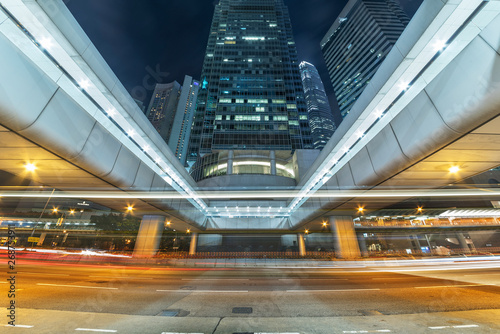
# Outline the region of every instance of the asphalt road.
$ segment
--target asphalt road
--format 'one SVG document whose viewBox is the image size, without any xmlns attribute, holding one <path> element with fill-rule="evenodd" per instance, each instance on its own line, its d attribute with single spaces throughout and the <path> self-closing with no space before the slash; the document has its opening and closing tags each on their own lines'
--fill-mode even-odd
<svg viewBox="0 0 500 334">
<path fill-rule="evenodd" d="M 16 266 L 16 324 L 29 327 L 6 327 L 8 319 L 1 325 L 0 332 L 31 333 L 76 333 L 80 332 L 123 333 L 373 333 L 381 332 L 420 333 L 496 333 L 500 332 L 500 268 L 486 264 L 473 268 L 467 263 L 458 266 L 439 266 L 440 270 L 430 271 L 420 267 L 318 269 L 320 268 L 182 268 L 130 267 L 68 264 L 62 263 L 35 262 Z M 3 279 L 0 287 L 3 296 L 7 294 L 9 283 Z M 6 310 L 9 300 L 2 299 L 2 309 Z"/>
</svg>

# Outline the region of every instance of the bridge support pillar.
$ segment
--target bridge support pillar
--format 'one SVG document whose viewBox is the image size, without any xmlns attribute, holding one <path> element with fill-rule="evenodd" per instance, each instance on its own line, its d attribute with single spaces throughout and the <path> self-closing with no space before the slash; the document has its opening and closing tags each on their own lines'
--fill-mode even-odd
<svg viewBox="0 0 500 334">
<path fill-rule="evenodd" d="M 361 254 L 362 257 L 368 257 L 368 251 L 365 238 L 362 233 L 358 233 L 360 234 L 357 234 L 357 238 Z"/>
<path fill-rule="evenodd" d="M 276 156 L 275 151 L 270 151 L 270 169 L 271 175 L 276 175 Z"/>
<path fill-rule="evenodd" d="M 197 242 L 198 237 L 198 233 L 191 233 L 191 238 L 190 242 L 189 255 L 194 255 L 196 254 Z"/>
<path fill-rule="evenodd" d="M 460 248 L 465 252 L 463 253 L 469 254 L 471 253 L 471 249 L 469 246 L 469 244 L 463 233 L 457 232 L 456 235 L 457 238 L 459 243 Z"/>
<path fill-rule="evenodd" d="M 351 216 L 330 216 L 329 221 L 334 237 L 335 249 L 337 257 L 346 259 L 353 258 L 359 258 L 361 255 L 357 237 L 354 228 L 354 224 Z"/>
<path fill-rule="evenodd" d="M 227 175 L 232 175 L 233 173 L 233 167 L 234 151 L 232 150 L 231 149 L 228 153 L 227 168 Z"/>
<path fill-rule="evenodd" d="M 306 251 L 304 235 L 303 233 L 299 233 L 297 237 L 298 239 L 299 254 L 300 256 L 304 256 L 306 255 Z"/>
<path fill-rule="evenodd" d="M 151 257 L 157 254 L 159 246 L 165 223 L 166 217 L 162 216 L 149 215 L 145 215 L 142 219 L 139 230 L 133 254 L 134 257 Z"/>
</svg>

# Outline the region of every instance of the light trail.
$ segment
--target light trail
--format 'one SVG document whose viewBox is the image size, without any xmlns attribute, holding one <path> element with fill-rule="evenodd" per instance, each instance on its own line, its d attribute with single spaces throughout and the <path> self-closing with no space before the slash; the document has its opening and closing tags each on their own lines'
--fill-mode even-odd
<svg viewBox="0 0 500 334">
<path fill-rule="evenodd" d="M 308 197 L 315 198 L 399 198 L 418 197 L 422 196 L 429 197 L 476 197 L 480 196 L 493 197 L 500 197 L 500 189 L 496 188 L 491 188 L 487 189 L 456 189 L 396 190 L 320 190 Z M 62 191 L 51 193 L 45 192 L 0 191 L 0 198 L 47 198 L 51 196 L 54 198 L 78 198 L 101 199 L 176 199 L 185 198 L 187 197 L 176 192 L 123 192 L 105 191 L 101 192 L 81 191 Z M 295 198 L 300 196 L 299 191 L 281 190 L 270 190 L 265 192 L 259 191 L 228 191 L 206 192 L 198 192 L 196 198 L 213 199 L 249 199 L 278 198 L 282 199 Z"/>
</svg>

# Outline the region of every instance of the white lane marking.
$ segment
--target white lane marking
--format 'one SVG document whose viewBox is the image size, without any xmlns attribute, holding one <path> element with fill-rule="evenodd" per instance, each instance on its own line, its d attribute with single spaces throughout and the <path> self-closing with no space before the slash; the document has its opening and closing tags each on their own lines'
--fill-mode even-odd
<svg viewBox="0 0 500 334">
<path fill-rule="evenodd" d="M 83 331 L 100 332 L 111 333 L 115 333 L 118 331 L 116 330 L 97 329 L 81 328 L 76 328 L 75 331 Z"/>
<path fill-rule="evenodd" d="M 201 278 L 195 278 L 191 279 L 187 278 L 183 278 L 180 280 L 187 281 L 193 281 L 191 280 L 198 281 L 203 281 L 210 280 L 219 281 L 236 280 L 249 281 L 249 279 L 237 278 L 209 278 L 205 279 Z"/>
<path fill-rule="evenodd" d="M 473 328 L 480 327 L 477 325 L 456 325 L 454 326 L 439 326 L 427 327 L 430 329 L 435 330 L 451 328 Z"/>
<path fill-rule="evenodd" d="M 374 289 L 339 289 L 321 290 L 308 290 L 304 289 L 300 290 L 286 290 L 286 292 L 290 292 L 294 293 L 299 292 L 347 292 L 366 291 L 378 291 L 381 289 L 376 288 Z"/>
<path fill-rule="evenodd" d="M 454 288 L 469 287 L 488 286 L 496 285 L 494 284 L 469 284 L 467 285 L 457 285 L 439 286 L 431 286 L 415 287 L 413 287 L 417 289 L 432 288 Z"/>
<path fill-rule="evenodd" d="M 342 281 L 346 281 L 350 279 L 346 279 L 328 278 L 281 278 L 278 280 L 282 281 L 299 280 L 331 280 Z"/>
<path fill-rule="evenodd" d="M 28 328 L 32 328 L 35 326 L 25 325 L 14 325 L 16 326 L 10 325 L 5 325 L 5 327 L 13 327 Z"/>
<path fill-rule="evenodd" d="M 160 334 L 205 334 L 203 333 L 187 333 L 171 332 L 163 332 Z"/>
<path fill-rule="evenodd" d="M 396 279 L 409 279 L 409 277 L 390 277 L 388 278 L 370 278 L 373 280 L 381 280 Z"/>
<path fill-rule="evenodd" d="M 57 284 L 41 283 L 37 283 L 37 285 L 46 286 L 66 287 L 82 288 L 99 289 L 110 289 L 115 290 L 119 288 L 101 287 L 86 286 L 72 285 L 63 285 Z"/>
<path fill-rule="evenodd" d="M 365 330 L 357 331 L 343 331 L 343 333 L 386 333 L 391 332 L 391 330 L 385 329 L 381 330 L 375 330 L 369 331 Z"/>
<path fill-rule="evenodd" d="M 90 275 L 87 277 L 98 278 L 105 278 L 122 279 L 152 279 L 154 278 L 140 277 L 136 277 L 118 276 L 104 276 Z"/>
<path fill-rule="evenodd" d="M 250 291 L 246 290 L 155 290 L 158 292 L 167 292 L 186 293 L 247 293 Z"/>
</svg>

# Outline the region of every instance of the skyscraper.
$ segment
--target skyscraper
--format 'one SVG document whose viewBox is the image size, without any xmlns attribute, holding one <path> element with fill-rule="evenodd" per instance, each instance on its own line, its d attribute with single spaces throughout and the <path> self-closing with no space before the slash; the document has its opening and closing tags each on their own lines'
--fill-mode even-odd
<svg viewBox="0 0 500 334">
<path fill-rule="evenodd" d="M 292 150 L 312 147 L 310 132 L 298 65 L 297 54 L 288 11 L 282 0 L 220 0 L 215 9 L 202 72 L 202 88 L 199 94 L 198 104 L 190 144 L 188 159 L 195 161 L 199 156 L 221 150 Z"/>
<path fill-rule="evenodd" d="M 157 84 L 154 91 L 148 108 L 146 112 L 146 116 L 151 123 L 160 134 L 163 139 L 168 140 L 175 115 L 179 97 L 181 92 L 181 85 L 176 81 L 165 84 Z"/>
<path fill-rule="evenodd" d="M 322 149 L 326 144 L 336 129 L 332 113 L 322 80 L 316 68 L 313 64 L 304 61 L 299 64 L 302 81 L 308 113 L 312 139 L 314 149 Z"/>
<path fill-rule="evenodd" d="M 344 8 L 321 42 L 321 47 L 342 117 L 346 116 L 389 52 L 409 22 L 409 18 L 403 11 L 397 0 L 350 0 Z"/>
<path fill-rule="evenodd" d="M 196 104 L 200 83 L 191 77 L 186 75 L 182 86 L 176 81 L 166 84 L 157 84 L 150 102 L 146 115 L 150 121 L 166 142 L 172 151 L 182 164 L 186 165 L 187 152 L 189 139 L 191 132 L 192 122 L 196 108 Z"/>
</svg>

